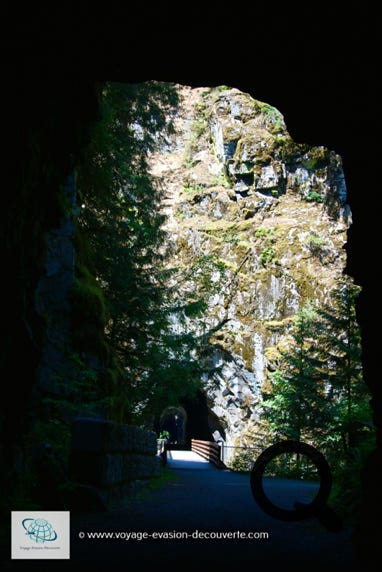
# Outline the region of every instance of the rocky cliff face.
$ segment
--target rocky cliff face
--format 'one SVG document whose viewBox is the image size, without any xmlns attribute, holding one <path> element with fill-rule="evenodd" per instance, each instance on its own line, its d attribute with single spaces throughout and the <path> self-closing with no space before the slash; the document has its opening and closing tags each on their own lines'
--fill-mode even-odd
<svg viewBox="0 0 382 572">
<path fill-rule="evenodd" d="M 176 132 L 166 146 L 152 156 L 152 172 L 164 189 L 164 209 L 167 215 L 168 246 L 171 254 L 170 265 L 180 269 L 185 277 L 178 295 L 187 289 L 205 298 L 208 307 L 201 317 L 186 318 L 183 324 L 174 321 L 174 327 L 191 329 L 199 335 L 216 330 L 208 336 L 213 348 L 206 359 L 206 371 L 203 381 L 210 408 L 215 438 L 223 438 L 227 445 L 239 444 L 258 422 L 261 403 L 261 389 L 277 359 L 278 350 L 285 341 L 297 310 L 308 299 L 318 303 L 326 301 L 346 262 L 344 246 L 350 221 L 350 211 L 346 203 L 346 187 L 340 158 L 334 151 L 295 143 L 289 135 L 282 115 L 275 108 L 233 88 L 190 88 L 180 87 L 181 103 L 176 122 Z"/>
</svg>

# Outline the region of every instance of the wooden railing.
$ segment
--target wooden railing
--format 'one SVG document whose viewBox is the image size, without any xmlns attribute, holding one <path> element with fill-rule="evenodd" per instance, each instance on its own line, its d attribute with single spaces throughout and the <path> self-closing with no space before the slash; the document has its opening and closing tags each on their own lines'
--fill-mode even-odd
<svg viewBox="0 0 382 572">
<path fill-rule="evenodd" d="M 221 458 L 221 449 L 220 445 L 214 442 L 192 439 L 191 442 L 191 450 L 204 458 L 219 468 L 223 468 L 225 466 Z"/>
</svg>

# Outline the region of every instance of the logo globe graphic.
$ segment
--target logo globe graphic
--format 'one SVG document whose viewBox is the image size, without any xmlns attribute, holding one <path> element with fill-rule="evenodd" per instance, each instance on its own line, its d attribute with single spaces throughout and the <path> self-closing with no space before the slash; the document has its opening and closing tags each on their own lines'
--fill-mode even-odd
<svg viewBox="0 0 382 572">
<path fill-rule="evenodd" d="M 34 519 L 29 518 L 22 520 L 22 524 L 28 535 L 31 539 L 37 543 L 43 543 L 49 541 L 53 541 L 57 539 L 57 534 L 49 522 L 42 518 Z"/>
</svg>

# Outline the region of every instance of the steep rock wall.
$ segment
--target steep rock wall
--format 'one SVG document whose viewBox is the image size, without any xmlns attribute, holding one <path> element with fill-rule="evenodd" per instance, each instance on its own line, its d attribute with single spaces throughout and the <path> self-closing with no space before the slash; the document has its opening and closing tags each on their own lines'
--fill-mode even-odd
<svg viewBox="0 0 382 572">
<path fill-rule="evenodd" d="M 152 172 L 163 186 L 165 194 L 164 209 L 167 215 L 168 244 L 171 254 L 170 264 L 184 273 L 183 289 L 204 297 L 208 309 L 203 316 L 185 320 L 185 325 L 174 322 L 174 327 L 191 329 L 198 335 L 216 329 L 209 339 L 213 347 L 208 356 L 203 380 L 211 412 L 219 418 L 227 445 L 240 444 L 246 432 L 257 425 L 261 404 L 261 391 L 269 370 L 277 363 L 278 349 L 284 343 L 299 307 L 308 299 L 318 304 L 327 301 L 333 286 L 344 270 L 346 259 L 344 247 L 352 215 L 346 201 L 346 187 L 341 159 L 333 150 L 294 143 L 289 135 L 283 118 L 278 110 L 234 88 L 179 88 L 182 98 L 174 137 L 152 159 Z"/>
</svg>

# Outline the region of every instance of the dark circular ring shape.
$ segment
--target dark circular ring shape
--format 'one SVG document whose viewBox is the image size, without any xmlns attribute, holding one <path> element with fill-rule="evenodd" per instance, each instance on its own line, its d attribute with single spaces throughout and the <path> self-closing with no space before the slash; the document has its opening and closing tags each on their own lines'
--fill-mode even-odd
<svg viewBox="0 0 382 572">
<path fill-rule="evenodd" d="M 312 446 L 298 441 L 290 440 L 286 440 L 275 444 L 263 451 L 255 462 L 251 472 L 250 483 L 253 496 L 261 509 L 271 516 L 284 521 L 296 521 L 305 519 L 312 516 L 317 516 L 326 504 L 331 490 L 332 482 L 332 477 L 330 468 L 324 456 Z M 320 477 L 320 485 L 318 493 L 311 503 L 307 505 L 298 504 L 294 510 L 284 509 L 272 503 L 266 495 L 263 486 L 263 476 L 265 469 L 269 462 L 282 453 L 296 453 L 304 455 L 310 459 L 316 467 Z"/>
</svg>

